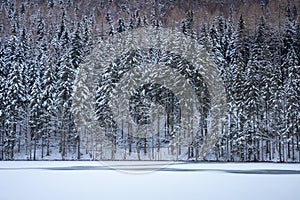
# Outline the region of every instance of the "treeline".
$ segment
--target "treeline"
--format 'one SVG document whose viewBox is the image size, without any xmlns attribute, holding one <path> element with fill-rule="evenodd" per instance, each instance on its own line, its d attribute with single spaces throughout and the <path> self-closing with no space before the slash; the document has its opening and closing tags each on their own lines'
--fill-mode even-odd
<svg viewBox="0 0 300 200">
<path fill-rule="evenodd" d="M 232 21 L 217 17 L 213 27 L 208 32 L 209 42 L 212 46 L 212 51 L 220 68 L 227 92 L 228 104 L 228 111 L 227 120 L 219 143 L 216 147 L 216 158 L 220 157 L 221 159 L 225 156 L 227 160 L 252 161 L 278 160 L 281 161 L 293 161 L 299 158 L 299 136 L 300 138 L 299 121 L 300 70 L 299 61 L 300 45 L 299 22 L 296 7 L 292 8 L 288 7 L 285 18 L 285 23 L 278 27 L 270 27 L 263 16 L 251 34 L 245 32 L 245 23 L 242 16 L 237 24 L 233 26 Z"/>
<path fill-rule="evenodd" d="M 0 31 L 1 35 L 0 42 L 0 160 L 8 160 L 22 158 L 32 160 L 45 159 L 58 152 L 62 159 L 80 159 L 86 152 L 77 133 L 71 110 L 73 86 L 79 64 L 95 45 L 119 32 L 146 26 L 174 28 L 190 37 L 194 37 L 210 51 L 220 71 L 227 93 L 228 111 L 223 130 L 210 158 L 214 160 L 235 161 L 299 161 L 300 157 L 300 100 L 300 71 L 299 64 L 300 46 L 299 3 L 291 1 L 257 1 L 249 3 L 241 1 L 219 1 L 207 3 L 207 1 L 84 1 L 59 0 L 39 1 L 13 1 L 3 1 L 0 5 Z M 194 159 L 200 143 L 194 143 L 198 145 L 188 150 L 188 159 Z"/>
</svg>

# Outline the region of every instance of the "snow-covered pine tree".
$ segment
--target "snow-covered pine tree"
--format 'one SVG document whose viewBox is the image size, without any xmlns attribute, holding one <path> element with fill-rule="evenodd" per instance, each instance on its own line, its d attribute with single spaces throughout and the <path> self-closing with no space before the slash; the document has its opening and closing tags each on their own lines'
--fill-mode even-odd
<svg viewBox="0 0 300 200">
<path fill-rule="evenodd" d="M 299 96 L 300 94 L 300 65 L 295 65 L 297 66 L 290 66 L 289 69 L 289 74 L 285 83 L 284 88 L 285 92 L 287 96 L 286 102 L 287 118 L 288 122 L 287 120 L 288 125 L 287 130 L 288 139 L 287 144 L 287 158 L 292 160 L 294 161 L 295 160 L 295 156 L 296 144 L 298 148 L 299 143 L 297 145 L 296 140 L 298 143 L 299 133 L 300 127 L 299 126 L 300 114 L 299 116 L 300 110 Z"/>
<path fill-rule="evenodd" d="M 18 46 L 20 54 L 20 60 L 23 64 L 22 75 L 21 74 L 22 79 L 21 79 L 23 87 L 22 86 L 22 91 L 20 91 L 23 97 L 20 113 L 19 133 L 17 139 L 17 152 L 19 153 L 25 150 L 21 148 L 25 142 L 25 148 L 26 150 L 27 134 L 28 122 L 27 118 L 28 114 L 29 95 L 28 81 L 29 83 L 28 69 L 30 66 L 31 49 L 28 37 L 29 37 L 29 33 L 25 27 L 23 27 L 20 31 L 19 36 L 18 36 L 20 41 Z"/>
<path fill-rule="evenodd" d="M 0 150 L 0 160 L 3 160 L 4 158 L 4 150 L 3 145 L 4 147 L 5 131 L 5 107 L 4 103 L 5 97 L 5 89 L 6 73 L 7 75 L 5 68 L 4 69 L 5 64 L 3 60 L 4 53 L 3 44 L 1 40 L 0 41 Z"/>
<path fill-rule="evenodd" d="M 19 39 L 16 35 L 12 35 L 9 40 L 6 48 L 4 52 L 4 56 L 5 68 L 7 68 L 7 77 L 5 85 L 5 99 L 6 127 L 6 141 L 4 147 L 6 150 L 6 159 L 14 159 L 14 148 L 16 143 L 17 137 L 17 128 L 20 124 L 21 116 L 24 110 L 25 95 L 24 94 L 25 92 L 23 82 L 24 77 L 25 61 L 24 52 L 22 48 L 22 44 L 21 44 Z"/>
<path fill-rule="evenodd" d="M 83 48 L 82 39 L 80 33 L 80 24 L 77 24 L 75 31 L 70 37 L 67 29 L 65 29 L 60 40 L 60 48 L 67 49 L 63 53 L 60 59 L 59 66 L 58 77 L 59 75 L 58 84 L 58 101 L 60 116 L 60 123 L 61 121 L 60 130 L 61 134 L 60 145 L 62 159 L 64 159 L 67 151 L 71 151 L 74 153 L 77 145 L 77 153 L 80 146 L 80 138 L 76 133 L 74 121 L 73 116 L 71 111 L 72 101 L 73 85 L 79 64 L 82 60 L 83 54 Z M 78 155 L 77 158 L 81 158 Z"/>
<path fill-rule="evenodd" d="M 192 29 L 193 17 L 193 11 L 191 10 L 187 12 L 186 17 L 182 22 L 181 28 L 183 33 L 186 35 L 194 37 L 193 36 L 194 34 Z"/>
<path fill-rule="evenodd" d="M 31 74 L 31 76 L 33 84 L 30 91 L 30 103 L 29 105 L 31 114 L 30 117 L 30 140 L 29 149 L 30 147 L 29 154 L 30 152 L 29 159 L 37 160 L 37 148 L 38 142 L 41 136 L 42 131 L 41 130 L 42 118 L 41 120 L 42 112 L 41 102 L 42 98 L 41 77 L 41 72 L 39 66 L 38 67 L 36 63 L 35 65 L 31 66 L 35 69 L 32 70 L 33 74 Z M 32 155 L 32 150 L 33 152 L 33 158 Z"/>
<path fill-rule="evenodd" d="M 41 155 L 42 159 L 46 154 L 46 156 L 50 156 L 50 145 L 51 139 L 53 136 L 55 129 L 55 123 L 56 101 L 55 103 L 56 97 L 56 77 L 54 63 L 51 58 L 47 58 L 47 66 L 46 66 L 42 75 L 41 82 L 42 97 L 41 102 L 41 106 L 42 112 L 41 119 L 43 122 L 43 126 L 44 126 L 43 130 L 42 141 L 42 151 Z M 46 153 L 44 150 L 45 145 L 46 147 Z"/>
<path fill-rule="evenodd" d="M 245 146 L 246 148 L 245 138 L 243 130 L 243 126 L 245 122 L 244 113 L 244 102 L 242 94 L 243 93 L 245 76 L 245 70 L 247 65 L 248 59 L 249 49 L 248 45 L 247 36 L 245 32 L 245 23 L 243 19 L 242 14 L 239 20 L 237 29 L 235 30 L 233 38 L 234 38 L 233 43 L 234 48 L 230 55 L 232 58 L 230 65 L 232 73 L 232 82 L 231 95 L 229 98 L 230 101 L 229 108 L 231 115 L 230 119 L 233 119 L 230 123 L 232 128 L 229 129 L 234 132 L 233 135 L 235 142 L 234 148 L 232 152 L 235 154 L 233 157 L 238 157 L 236 158 L 244 161 L 246 158 L 246 153 Z"/>
<path fill-rule="evenodd" d="M 81 25 L 81 35 L 83 48 L 82 53 L 83 53 L 82 57 L 83 57 L 88 54 L 91 50 L 94 43 L 94 41 L 92 39 L 92 24 L 93 22 L 91 17 L 83 16 L 81 20 L 80 27 Z"/>
<path fill-rule="evenodd" d="M 123 18 L 120 18 L 118 21 L 117 32 L 120 33 L 126 31 L 126 28 Z"/>
<path fill-rule="evenodd" d="M 262 106 L 265 105 L 265 101 L 269 100 L 269 83 L 270 75 L 269 71 L 271 67 L 269 49 L 267 45 L 265 18 L 261 17 L 260 22 L 257 27 L 256 31 L 253 38 L 252 45 L 250 51 L 250 56 L 249 61 L 246 72 L 246 76 L 244 92 L 245 102 L 245 109 L 246 113 L 247 121 L 246 125 L 244 129 L 246 135 L 248 148 L 248 160 L 261 160 L 261 150 L 262 138 L 264 134 L 261 125 L 264 118 L 262 110 Z"/>
<path fill-rule="evenodd" d="M 267 160 L 274 160 L 281 159 L 281 156 L 278 156 L 278 150 L 282 147 L 278 147 L 280 135 L 282 131 L 283 127 L 283 122 L 282 113 L 284 112 L 283 105 L 283 75 L 281 65 L 281 54 L 282 38 L 281 29 L 279 28 L 270 30 L 270 34 L 269 49 L 271 56 L 271 61 L 270 59 L 272 72 L 270 76 L 270 83 L 269 87 L 270 95 L 268 105 L 265 105 L 265 111 L 266 119 L 263 125 L 266 132 L 265 133 L 267 137 L 266 140 L 266 154 Z"/>
<path fill-rule="evenodd" d="M 261 22 L 258 29 L 257 37 L 261 38 L 259 44 L 260 42 L 260 47 L 259 56 L 257 57 L 259 65 L 259 69 L 258 73 L 260 74 L 259 86 L 258 84 L 260 99 L 259 103 L 258 126 L 257 137 L 258 141 L 256 142 L 257 150 L 257 156 L 258 160 L 265 160 L 266 146 L 270 140 L 274 137 L 269 131 L 270 117 L 270 113 L 271 89 L 273 72 L 274 68 L 272 62 L 272 55 L 270 49 L 270 30 L 264 18 L 261 18 Z"/>
<path fill-rule="evenodd" d="M 138 28 L 140 25 L 141 19 L 140 21 L 139 12 L 136 10 L 133 14 L 132 12 L 129 22 L 128 29 L 130 30 Z"/>
<path fill-rule="evenodd" d="M 57 130 L 59 143 L 58 148 L 63 160 L 67 154 L 67 145 L 68 135 L 71 131 L 70 132 L 71 120 L 71 113 L 70 109 L 71 103 L 72 86 L 72 82 L 74 78 L 73 71 L 71 68 L 71 63 L 69 57 L 70 42 L 69 29 L 66 23 L 66 12 L 64 8 L 62 12 L 61 22 L 56 32 L 56 34 L 52 42 L 55 50 L 54 54 L 56 58 L 55 60 L 55 65 L 57 72 L 57 76 L 56 91 L 57 93 L 55 101 L 56 107 L 56 111 L 55 115 L 57 118 Z"/>
<path fill-rule="evenodd" d="M 201 45 L 203 45 L 206 49 L 207 50 L 209 51 L 211 48 L 209 42 L 209 36 L 207 28 L 207 24 L 203 24 L 199 32 L 200 33 L 197 33 L 198 35 L 197 39 Z"/>
<path fill-rule="evenodd" d="M 235 36 L 233 32 L 233 23 L 231 19 L 227 20 L 220 16 L 216 17 L 212 26 L 210 29 L 210 44 L 212 47 L 212 51 L 215 63 L 216 63 L 219 70 L 221 74 L 227 94 L 227 99 L 230 108 L 230 103 L 232 100 L 232 93 L 234 86 L 233 75 L 233 71 L 230 64 L 235 47 L 234 38 Z M 231 130 L 232 126 L 231 123 L 233 123 L 232 113 L 229 112 L 227 118 L 227 130 L 225 131 L 227 143 L 227 159 L 232 160 L 234 159 L 231 152 L 235 151 L 233 147 L 233 139 L 235 131 Z"/>
<path fill-rule="evenodd" d="M 285 22 L 283 28 L 282 46 L 281 53 L 282 59 L 281 65 L 283 76 L 283 81 L 288 77 L 289 71 L 288 71 L 290 66 L 295 66 L 299 64 L 298 62 L 299 58 L 298 51 L 298 46 L 297 46 L 299 42 L 297 40 L 297 22 L 296 20 L 297 16 L 294 16 L 295 13 L 291 11 L 291 10 L 288 6 L 287 8 Z"/>
<path fill-rule="evenodd" d="M 77 75 L 76 81 L 74 84 L 73 90 L 76 95 L 72 97 L 72 112 L 74 116 L 74 122 L 77 127 L 77 133 L 76 137 L 78 142 L 77 151 L 77 159 L 79 160 L 81 157 L 81 138 L 86 138 L 86 133 L 91 131 L 95 131 L 96 130 L 91 130 L 93 126 L 92 125 L 90 121 L 84 120 L 88 118 L 87 113 L 82 111 L 85 111 L 89 109 L 91 105 L 87 104 L 90 93 L 91 92 L 88 87 L 84 84 L 88 77 L 88 75 L 84 70 L 76 72 L 76 77 Z"/>
<path fill-rule="evenodd" d="M 109 12 L 107 12 L 106 17 L 105 16 L 106 21 L 109 25 L 108 35 L 111 36 L 112 36 L 116 33 L 115 32 L 113 24 L 113 21 L 111 17 L 111 13 Z"/>
<path fill-rule="evenodd" d="M 71 71 L 70 72 L 70 82 L 71 92 L 72 90 L 71 95 L 73 92 L 73 87 L 79 65 L 82 61 L 84 53 L 82 48 L 86 45 L 82 43 L 82 38 L 80 34 L 80 24 L 78 23 L 74 33 L 71 36 L 70 44 L 70 48 L 68 52 L 68 58 Z M 70 124 L 69 129 L 70 131 L 69 136 L 69 140 L 68 142 L 72 149 L 77 149 L 77 159 L 80 159 L 80 136 L 79 132 L 77 135 L 74 122 L 74 118 L 72 113 L 70 113 Z M 72 105 L 72 96 L 69 97 L 71 102 L 70 109 Z"/>
<path fill-rule="evenodd" d="M 30 106 L 32 110 L 31 125 L 31 134 L 33 142 L 33 159 L 36 160 L 37 158 L 37 145 L 41 146 L 41 157 L 43 158 L 44 156 L 45 138 L 49 137 L 48 136 L 48 122 L 46 117 L 47 115 L 47 103 L 49 96 L 43 96 L 48 94 L 44 92 L 43 83 L 43 79 L 42 79 L 47 68 L 47 54 L 48 46 L 46 42 L 46 37 L 45 22 L 43 19 L 39 18 L 36 23 L 37 23 L 36 34 L 36 47 L 34 67 L 33 84 L 31 94 Z M 41 145 L 39 144 L 41 138 Z"/>
<path fill-rule="evenodd" d="M 280 160 L 284 161 L 291 158 L 291 150 L 293 145 L 292 142 L 294 142 L 294 135 L 290 128 L 295 126 L 294 116 L 293 112 L 294 112 L 293 108 L 297 109 L 294 103 L 291 103 L 297 94 L 293 85 L 296 80 L 292 81 L 294 79 L 298 79 L 292 74 L 297 73 L 297 66 L 299 66 L 299 57 L 297 35 L 297 12 L 288 6 L 286 13 L 285 23 L 283 27 L 283 37 L 282 41 L 283 47 L 281 53 L 281 61 L 282 79 L 283 87 L 282 94 L 283 112 L 282 129 L 280 140 L 282 145 L 282 152 L 279 151 L 280 155 Z"/>
</svg>

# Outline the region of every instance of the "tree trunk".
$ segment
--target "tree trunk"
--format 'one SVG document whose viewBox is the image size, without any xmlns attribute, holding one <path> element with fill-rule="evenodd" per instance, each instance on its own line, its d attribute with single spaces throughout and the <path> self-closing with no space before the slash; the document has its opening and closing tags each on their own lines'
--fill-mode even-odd
<svg viewBox="0 0 300 200">
<path fill-rule="evenodd" d="M 64 126 L 62 126 L 63 128 L 61 132 L 62 136 L 61 134 L 61 146 L 60 144 L 61 148 L 61 152 L 62 160 L 65 160 L 65 137 L 66 133 L 64 132 L 67 130 L 64 130 Z"/>
<path fill-rule="evenodd" d="M 157 126 L 157 155 L 158 153 L 157 158 L 157 160 L 160 160 L 160 144 L 161 146 L 160 141 L 160 113 L 158 108 Z"/>
<path fill-rule="evenodd" d="M 154 140 L 155 142 L 154 138 L 155 134 L 154 133 L 155 131 L 153 130 L 155 130 L 153 126 L 154 126 L 154 122 L 152 128 L 151 126 L 152 136 L 151 140 L 152 146 L 151 150 L 152 156 L 152 160 L 156 159 L 155 158 L 155 157 L 154 153 L 155 155 L 154 147 L 155 149 L 155 145 Z"/>
<path fill-rule="evenodd" d="M 44 156 L 44 148 L 45 138 L 43 134 L 42 138 L 42 142 L 41 146 L 42 144 L 41 154 L 41 158 L 45 157 Z"/>
<path fill-rule="evenodd" d="M 11 142 L 11 158 L 13 161 L 14 157 L 14 150 L 16 137 L 17 127 L 16 129 L 17 126 L 16 121 L 13 125 L 13 137 L 14 137 L 12 141 Z"/>
<path fill-rule="evenodd" d="M 5 130 L 5 122 L 3 119 L 2 124 L 2 130 L 1 135 L 2 133 L 1 138 L 1 159 L 0 160 L 4 160 L 4 144 Z"/>
<path fill-rule="evenodd" d="M 47 145 L 46 156 L 50 156 L 50 133 L 51 132 L 47 133 Z"/>
<path fill-rule="evenodd" d="M 278 154 L 279 152 L 279 158 L 281 163 L 282 161 L 282 150 L 281 137 L 278 142 L 279 148 L 278 152 L 279 150 Z"/>
<path fill-rule="evenodd" d="M 272 143 L 269 139 L 269 161 L 273 160 L 272 159 Z"/>
<path fill-rule="evenodd" d="M 21 135 L 22 137 L 21 132 L 21 127 L 19 127 L 18 141 L 18 147 L 17 152 L 20 153 L 21 149 Z"/>
<path fill-rule="evenodd" d="M 32 144 L 33 136 L 32 138 L 33 134 L 33 129 L 31 129 L 29 135 L 30 133 L 29 147 L 29 159 L 32 160 Z"/>
<path fill-rule="evenodd" d="M 131 128 L 130 124 L 131 125 L 129 121 L 128 124 L 128 141 L 129 151 L 129 155 L 131 155 L 132 151 L 132 134 L 131 131 L 133 130 L 130 130 L 130 126 Z"/>
<path fill-rule="evenodd" d="M 81 149 L 80 142 L 81 144 L 80 133 L 77 137 L 77 144 L 78 142 L 77 147 L 77 159 L 80 160 L 81 158 L 81 156 L 80 147 Z"/>
<path fill-rule="evenodd" d="M 147 138 L 146 138 L 148 130 L 147 132 L 147 127 L 146 129 L 146 135 L 144 139 L 143 138 L 144 142 L 143 140 L 144 144 L 144 148 L 143 146 L 144 151 L 144 155 L 148 154 L 147 153 Z"/>
<path fill-rule="evenodd" d="M 230 159 L 230 153 L 229 140 L 229 136 L 227 132 L 226 142 L 227 154 L 227 160 L 229 163 Z"/>
<path fill-rule="evenodd" d="M 294 162 L 295 158 L 295 144 L 294 141 L 295 143 L 294 138 L 294 134 L 292 137 L 292 159 Z"/>
<path fill-rule="evenodd" d="M 34 142 L 34 153 L 33 160 L 36 160 L 36 156 L 37 144 L 37 136 L 35 133 Z"/>
<path fill-rule="evenodd" d="M 287 158 L 290 159 L 291 157 L 291 141 L 290 143 L 291 136 L 290 131 L 288 131 L 288 135 L 287 150 Z"/>
<path fill-rule="evenodd" d="M 115 140 L 114 136 L 113 136 L 111 148 L 111 160 L 114 160 L 115 158 L 115 149 L 116 147 L 115 146 L 116 142 L 115 144 Z"/>
</svg>

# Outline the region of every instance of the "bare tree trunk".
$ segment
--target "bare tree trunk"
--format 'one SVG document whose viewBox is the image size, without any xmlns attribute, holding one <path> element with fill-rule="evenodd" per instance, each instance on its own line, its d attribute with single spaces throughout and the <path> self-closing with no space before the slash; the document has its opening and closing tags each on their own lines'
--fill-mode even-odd
<svg viewBox="0 0 300 200">
<path fill-rule="evenodd" d="M 42 142 L 41 146 L 42 144 L 41 154 L 41 158 L 45 157 L 44 156 L 44 148 L 45 138 L 43 134 L 42 138 Z"/>
<path fill-rule="evenodd" d="M 288 132 L 288 136 L 287 149 L 287 158 L 290 159 L 291 157 L 291 144 L 290 139 L 291 135 L 289 130 Z"/>
<path fill-rule="evenodd" d="M 269 145 L 269 161 L 273 160 L 272 159 L 272 144 L 271 140 L 268 140 L 269 144 L 268 147 Z"/>
<path fill-rule="evenodd" d="M 32 136 L 33 132 L 32 134 L 33 130 L 31 128 L 29 135 L 30 133 L 29 147 L 29 159 L 32 160 L 32 144 L 33 136 L 32 138 L 33 134 Z"/>
<path fill-rule="evenodd" d="M 132 134 L 130 128 L 131 126 L 129 125 L 131 125 L 129 121 L 128 123 L 128 141 L 129 151 L 129 155 L 131 155 L 132 151 Z"/>
<path fill-rule="evenodd" d="M 123 143 L 124 137 L 124 123 L 122 118 L 121 123 L 121 139 Z"/>
<path fill-rule="evenodd" d="M 33 160 L 36 160 L 36 156 L 37 144 L 37 136 L 35 133 L 34 142 L 34 153 Z"/>
<path fill-rule="evenodd" d="M 226 141 L 227 155 L 227 161 L 230 161 L 230 154 L 229 141 L 229 136 L 227 133 Z"/>
<path fill-rule="evenodd" d="M 261 149 L 260 141 L 261 143 L 260 139 L 256 139 L 257 145 L 257 151 L 256 149 L 257 158 L 258 162 L 260 159 L 260 147 Z"/>
<path fill-rule="evenodd" d="M 81 149 L 80 142 L 81 144 L 80 133 L 77 137 L 77 143 L 78 141 L 77 148 L 77 159 L 80 160 L 81 158 L 81 156 L 80 147 Z"/>
<path fill-rule="evenodd" d="M 261 145 L 261 161 L 264 161 L 265 157 L 264 159 L 264 149 L 263 151 L 264 145 L 264 141 L 262 137 L 262 134 L 260 139 Z"/>
<path fill-rule="evenodd" d="M 282 150 L 281 137 L 278 142 L 279 148 L 278 152 L 279 150 L 278 154 L 279 152 L 279 158 L 281 163 L 282 161 Z"/>
<path fill-rule="evenodd" d="M 152 145 L 151 152 L 152 156 L 152 160 L 156 159 L 155 158 L 154 153 L 155 153 L 154 149 L 155 147 L 154 140 L 155 142 L 154 138 L 155 134 L 154 133 L 155 128 L 153 126 L 154 126 L 154 122 L 152 127 L 151 126 L 152 136 L 151 141 Z"/>
<path fill-rule="evenodd" d="M 275 156 L 278 143 L 277 139 L 279 138 L 276 136 L 276 141 L 273 141 L 271 144 L 271 150 L 272 156 L 272 160 L 274 160 Z"/>
<path fill-rule="evenodd" d="M 50 156 L 50 133 L 51 132 L 47 133 L 47 145 L 46 156 Z"/>
<path fill-rule="evenodd" d="M 285 147 L 285 142 L 283 138 L 283 136 L 281 139 L 282 143 L 281 141 L 282 147 L 282 162 L 285 162 L 286 158 L 286 157 L 285 153 L 286 155 Z"/>
<path fill-rule="evenodd" d="M 61 143 L 60 141 L 61 145 L 60 143 L 61 152 L 62 160 L 65 160 L 65 135 L 66 135 L 65 131 L 66 131 L 63 125 L 62 124 L 61 137 L 60 139 Z"/>
<path fill-rule="evenodd" d="M 62 153 L 63 149 L 63 131 L 62 126 L 60 130 L 59 133 L 60 131 L 60 136 L 59 149 L 59 153 Z"/>
<path fill-rule="evenodd" d="M 295 147 L 294 134 L 292 137 L 292 159 L 294 162 L 295 158 Z"/>
<path fill-rule="evenodd" d="M 268 140 L 266 140 L 266 160 L 268 160 L 268 158 L 270 162 L 271 158 L 271 142 L 268 138 Z"/>
<path fill-rule="evenodd" d="M 20 153 L 21 149 L 21 125 L 19 128 L 18 141 L 18 145 L 17 152 Z"/>
<path fill-rule="evenodd" d="M 144 153 L 145 156 L 147 153 L 147 136 L 148 132 L 148 128 L 146 125 L 145 129 L 146 127 L 146 135 L 144 136 L 145 138 L 143 139 L 144 145 L 143 147 Z"/>
<path fill-rule="evenodd" d="M 269 161 L 273 160 L 272 159 L 272 143 L 269 139 Z"/>
<path fill-rule="evenodd" d="M 114 160 L 115 158 L 115 147 L 116 141 L 115 143 L 115 138 L 112 139 L 111 153 L 111 160 Z"/>
</svg>

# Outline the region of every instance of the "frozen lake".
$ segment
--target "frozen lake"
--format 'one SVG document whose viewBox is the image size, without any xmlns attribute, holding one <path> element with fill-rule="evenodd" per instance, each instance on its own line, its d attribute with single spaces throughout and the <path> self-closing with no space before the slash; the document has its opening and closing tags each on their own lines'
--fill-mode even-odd
<svg viewBox="0 0 300 200">
<path fill-rule="evenodd" d="M 90 200 L 94 199 L 101 200 L 117 200 L 121 199 L 126 200 L 157 200 L 161 199 L 168 200 L 202 200 L 215 200 L 219 199 L 242 200 L 258 199 L 269 200 L 280 200 L 284 199 L 291 200 L 296 200 L 300 199 L 300 164 L 253 163 L 210 163 L 170 162 L 120 161 L 101 162 L 91 161 L 59 161 L 55 162 L 45 161 L 30 162 L 30 161 L 11 161 L 7 162 L 0 162 L 0 182 L 1 200 Z"/>
</svg>

